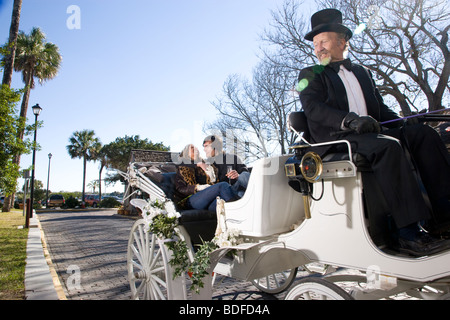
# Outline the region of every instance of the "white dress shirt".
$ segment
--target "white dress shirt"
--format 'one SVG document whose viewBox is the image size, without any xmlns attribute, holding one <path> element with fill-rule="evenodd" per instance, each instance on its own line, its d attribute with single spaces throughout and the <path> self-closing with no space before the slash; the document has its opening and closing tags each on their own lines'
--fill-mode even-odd
<svg viewBox="0 0 450 320">
<path fill-rule="evenodd" d="M 344 84 L 347 95 L 349 107 L 349 112 L 353 112 L 361 116 L 365 116 L 368 115 L 367 108 L 364 96 L 360 85 L 356 77 L 353 72 L 348 70 L 341 64 L 340 69 L 338 74 Z"/>
</svg>

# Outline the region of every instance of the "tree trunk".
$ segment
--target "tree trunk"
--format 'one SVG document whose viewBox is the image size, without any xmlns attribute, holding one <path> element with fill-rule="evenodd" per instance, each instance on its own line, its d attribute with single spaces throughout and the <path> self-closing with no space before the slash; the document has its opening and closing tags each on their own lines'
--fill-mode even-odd
<svg viewBox="0 0 450 320">
<path fill-rule="evenodd" d="M 6 85 L 10 88 L 14 66 L 15 54 L 19 29 L 20 15 L 21 12 L 22 0 L 14 0 L 12 16 L 9 36 L 8 45 L 10 52 L 5 58 L 5 63 L 2 84 Z"/>
<path fill-rule="evenodd" d="M 11 86 L 12 76 L 13 73 L 15 56 L 17 44 L 17 40 L 19 29 L 20 17 L 22 2 L 22 0 L 14 0 L 10 29 L 8 44 L 8 48 L 10 53 L 5 57 L 5 63 L 3 73 L 2 85 L 6 85 L 9 87 Z M 15 194 L 5 197 L 2 209 L 3 212 L 10 212 L 12 207 L 14 203 Z M 14 163 L 20 163 L 20 155 L 14 158 Z M 23 138 L 23 131 L 22 136 Z"/>
<path fill-rule="evenodd" d="M 102 181 L 101 176 L 103 168 L 103 165 L 101 165 L 99 172 L 99 202 L 101 202 L 102 194 L 101 183 Z"/>
<path fill-rule="evenodd" d="M 82 199 L 83 205 L 85 202 L 85 187 L 86 171 L 86 166 L 87 162 L 86 155 L 84 155 L 83 158 L 83 178 L 82 195 Z"/>
</svg>

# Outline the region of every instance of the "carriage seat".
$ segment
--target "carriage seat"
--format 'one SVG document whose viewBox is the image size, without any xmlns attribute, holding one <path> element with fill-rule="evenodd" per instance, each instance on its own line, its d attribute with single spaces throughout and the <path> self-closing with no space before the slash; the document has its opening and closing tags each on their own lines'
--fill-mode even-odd
<svg viewBox="0 0 450 320">
<path fill-rule="evenodd" d="M 290 113 L 288 117 L 288 121 L 291 127 L 298 132 L 303 132 L 303 138 L 309 142 L 311 138 L 307 121 L 304 111 L 299 111 Z M 347 151 L 347 146 L 338 145 L 331 148 L 322 158 L 323 163 L 337 161 L 350 160 Z M 359 171 L 370 171 L 370 164 L 365 157 L 358 153 L 352 153 L 352 160 L 355 165 Z"/>
<path fill-rule="evenodd" d="M 177 210 L 180 214 L 179 224 L 184 226 L 190 237 L 193 244 L 202 244 L 202 241 L 209 241 L 214 237 L 217 224 L 216 211 L 200 210 L 193 209 L 185 210 L 181 210 L 177 207 Z M 162 190 L 169 199 L 173 201 L 176 206 L 178 205 L 175 198 L 174 199 L 175 191 L 176 165 L 154 166 L 149 167 L 144 174 Z"/>
</svg>

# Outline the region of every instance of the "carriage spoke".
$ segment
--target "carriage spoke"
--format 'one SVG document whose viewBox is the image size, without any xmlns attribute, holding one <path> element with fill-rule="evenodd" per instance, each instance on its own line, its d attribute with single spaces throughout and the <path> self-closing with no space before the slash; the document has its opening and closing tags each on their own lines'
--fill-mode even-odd
<svg viewBox="0 0 450 320">
<path fill-rule="evenodd" d="M 131 245 L 130 247 L 136 257 L 139 261 L 141 265 L 144 265 L 145 264 L 143 260 L 141 255 L 134 245 Z"/>
<path fill-rule="evenodd" d="M 156 278 L 151 278 L 152 286 L 154 289 L 160 300 L 166 300 L 164 293 L 162 292 L 160 287 L 159 286 L 156 282 Z"/>
<path fill-rule="evenodd" d="M 146 286 L 145 281 L 141 281 L 141 282 L 136 290 L 136 294 L 134 295 L 136 295 L 135 300 L 139 295 L 139 293 L 144 292 L 145 294 L 145 288 Z"/>
<path fill-rule="evenodd" d="M 296 274 L 298 269 L 296 268 L 290 270 L 272 274 L 256 279 L 252 280 L 253 285 L 262 291 L 267 293 L 274 294 L 279 293 L 287 289 L 292 283 L 295 279 Z"/>
<path fill-rule="evenodd" d="M 157 273 L 163 271 L 165 269 L 164 266 L 160 266 L 162 267 L 157 267 L 159 268 L 152 269 L 152 273 Z"/>
<path fill-rule="evenodd" d="M 155 256 L 151 256 L 149 263 L 150 263 L 149 268 L 152 269 L 153 269 L 155 265 L 161 258 L 161 248 L 159 248 Z"/>
<path fill-rule="evenodd" d="M 280 286 L 280 282 L 276 276 L 277 275 L 272 275 L 273 278 L 275 283 L 275 287 L 279 287 Z M 284 276 L 283 272 L 281 275 L 284 277 Z"/>
<path fill-rule="evenodd" d="M 151 279 L 157 282 L 162 286 L 165 288 L 167 288 L 167 284 L 164 279 L 162 279 L 154 275 L 153 274 Z"/>
<path fill-rule="evenodd" d="M 162 299 L 166 300 L 170 296 L 168 281 L 171 281 L 170 270 L 164 245 L 160 246 L 158 238 L 153 233 L 145 232 L 143 220 L 138 220 L 133 227 L 130 235 L 127 261 L 128 275 L 133 299 Z"/>
<path fill-rule="evenodd" d="M 144 261 L 144 258 L 142 254 L 144 250 L 144 249 L 141 244 L 139 240 L 139 234 L 136 232 L 134 232 L 134 243 L 132 244 L 135 254 L 140 257 L 140 261 L 143 263 L 142 261 Z"/>
<path fill-rule="evenodd" d="M 144 261 L 147 261 L 148 257 L 147 256 L 147 252 L 146 248 L 147 248 L 145 241 L 145 239 L 143 231 L 143 227 L 141 225 L 139 228 L 139 236 L 138 240 L 140 244 L 140 248 L 143 248 L 139 251 L 143 253 L 143 257 L 142 257 Z"/>
<path fill-rule="evenodd" d="M 134 266 L 140 270 L 144 270 L 144 269 L 142 265 L 143 264 L 140 264 L 133 260 L 131 260 L 131 262 L 133 265 Z"/>
<path fill-rule="evenodd" d="M 156 242 L 156 236 L 153 234 L 151 234 L 151 243 L 149 245 L 150 250 L 149 255 L 151 257 L 155 256 L 154 255 L 154 250 L 156 246 L 155 244 Z"/>
</svg>

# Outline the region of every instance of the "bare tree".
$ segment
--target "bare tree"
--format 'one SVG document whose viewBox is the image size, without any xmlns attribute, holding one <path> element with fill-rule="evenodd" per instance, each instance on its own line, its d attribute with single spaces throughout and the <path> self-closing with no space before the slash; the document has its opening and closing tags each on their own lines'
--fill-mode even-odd
<svg viewBox="0 0 450 320">
<path fill-rule="evenodd" d="M 309 16 L 303 16 L 304 1 L 292 0 L 286 0 L 281 7 L 276 10 L 271 12 L 272 18 L 269 24 L 260 37 L 264 44 L 261 49 L 265 60 L 286 70 L 297 74 L 305 67 L 316 63 L 313 47 L 310 42 L 304 39 L 304 35 L 308 32 L 310 27 Z"/>
<path fill-rule="evenodd" d="M 215 131 L 224 137 L 225 146 L 229 151 L 240 155 L 245 154 L 244 158 L 248 160 L 268 156 L 269 154 L 266 137 L 267 125 L 263 113 L 259 108 L 260 104 L 254 87 L 245 79 L 238 75 L 230 75 L 225 82 L 223 86 L 223 94 L 219 97 L 215 101 L 211 102 L 219 113 L 219 117 L 213 122 L 205 125 L 205 131 Z M 235 150 L 230 150 L 230 142 L 232 143 Z M 238 142 L 234 142 L 234 137 L 239 137 Z"/>
<path fill-rule="evenodd" d="M 319 3 L 320 6 L 338 8 L 343 12 L 346 25 L 353 29 L 355 34 L 350 43 L 350 53 L 353 58 L 373 71 L 376 75 L 381 93 L 392 95 L 398 102 L 404 114 L 409 114 L 412 107 L 417 110 L 424 107 L 430 111 L 443 109 L 445 101 L 449 99 L 450 54 L 448 40 L 448 34 L 450 27 L 450 11 L 447 0 L 362 0 L 358 1 L 346 0 L 324 0 Z"/>
<path fill-rule="evenodd" d="M 252 82 L 237 75 L 230 75 L 223 85 L 223 94 L 212 103 L 220 114 L 217 120 L 205 126 L 205 131 L 217 130 L 225 137 L 225 143 L 232 143 L 235 153 L 245 154 L 244 158 L 251 160 L 269 156 L 277 153 L 285 154 L 288 146 L 293 140 L 286 128 L 286 118 L 290 111 L 295 107 L 294 100 L 290 93 L 294 83 L 291 73 L 281 70 L 281 67 L 263 60 L 254 68 Z"/>
<path fill-rule="evenodd" d="M 344 23 L 353 30 L 354 35 L 350 42 L 350 55 L 353 60 L 369 68 L 373 73 L 380 91 L 384 96 L 387 104 L 394 108 L 398 105 L 405 116 L 409 115 L 411 110 L 428 109 L 428 111 L 443 109 L 450 97 L 450 88 L 448 82 L 450 74 L 450 56 L 448 42 L 450 10 L 447 5 L 447 0 L 317 0 L 317 10 L 324 8 L 337 8 L 343 12 Z M 304 40 L 304 36 L 310 29 L 310 14 L 304 8 L 305 1 L 300 0 L 286 0 L 281 7 L 272 12 L 272 18 L 269 25 L 260 37 L 263 43 L 261 63 L 255 68 L 252 83 L 236 75 L 228 77 L 223 89 L 224 94 L 213 103 L 220 115 L 217 121 L 207 126 L 208 129 L 216 128 L 222 132 L 233 130 L 235 136 L 253 141 L 251 149 L 255 157 L 267 156 L 274 153 L 273 145 L 264 133 L 270 132 L 283 154 L 286 150 L 285 145 L 289 139 L 285 130 L 286 116 L 295 107 L 295 101 L 288 93 L 292 88 L 301 69 L 316 63 L 312 42 Z M 245 135 L 252 132 L 253 139 Z"/>
<path fill-rule="evenodd" d="M 410 114 L 412 108 L 416 110 L 425 108 L 430 111 L 442 109 L 449 99 L 450 54 L 448 40 L 450 9 L 446 0 L 317 0 L 317 9 L 326 8 L 337 8 L 343 12 L 344 23 L 353 30 L 354 35 L 350 42 L 350 58 L 372 70 L 381 93 L 388 96 L 388 101 L 395 100 L 405 115 Z M 316 63 L 311 42 L 303 40 L 310 27 L 310 17 L 303 15 L 303 1 L 287 0 L 279 10 L 272 13 L 271 28 L 267 29 L 261 37 L 268 45 L 264 50 L 265 57 L 274 62 L 281 63 L 285 68 L 295 71 Z"/>
<path fill-rule="evenodd" d="M 217 120 L 205 126 L 205 131 L 217 130 L 224 136 L 239 137 L 238 142 L 233 143 L 236 153 L 244 154 L 248 161 L 276 154 L 287 154 L 287 147 L 294 141 L 294 136 L 287 131 L 287 115 L 299 106 L 298 98 L 294 91 L 299 71 L 304 67 L 314 63 L 315 58 L 312 47 L 302 38 L 309 26 L 301 15 L 303 2 L 288 0 L 276 11 L 272 11 L 272 19 L 268 27 L 260 37 L 263 44 L 261 48 L 262 57 L 260 63 L 254 68 L 252 82 L 237 75 L 230 75 L 223 85 L 223 95 L 212 103 L 219 112 L 219 116 Z M 228 137 L 228 141 L 234 141 Z"/>
</svg>

